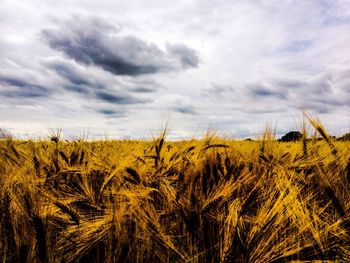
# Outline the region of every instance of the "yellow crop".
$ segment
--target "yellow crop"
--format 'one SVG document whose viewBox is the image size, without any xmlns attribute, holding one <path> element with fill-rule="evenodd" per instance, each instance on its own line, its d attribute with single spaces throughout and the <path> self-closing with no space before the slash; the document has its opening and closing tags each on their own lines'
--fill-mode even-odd
<svg viewBox="0 0 350 263">
<path fill-rule="evenodd" d="M 142 141 L 60 141 L 58 134 L 50 141 L 20 141 L 12 139 L 0 139 L 0 258 L 2 262 L 279 262 L 323 260 L 350 262 L 350 162 L 349 143 L 337 141 L 329 137 L 320 123 L 310 118 L 311 123 L 323 139 L 304 139 L 299 142 L 284 143 L 275 141 L 271 133 L 267 132 L 257 141 L 236 141 L 209 136 L 200 140 L 167 142 L 165 132 L 152 142 Z"/>
</svg>

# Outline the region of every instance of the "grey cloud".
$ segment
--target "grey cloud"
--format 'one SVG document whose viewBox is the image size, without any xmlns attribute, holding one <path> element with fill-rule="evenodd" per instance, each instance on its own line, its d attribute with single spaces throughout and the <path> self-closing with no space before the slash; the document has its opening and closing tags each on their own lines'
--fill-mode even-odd
<svg viewBox="0 0 350 263">
<path fill-rule="evenodd" d="M 302 102 L 300 106 L 300 109 L 306 110 L 310 110 L 318 114 L 325 114 L 330 113 L 332 112 L 332 108 L 329 105 L 313 101 L 309 101 L 307 102 Z"/>
<path fill-rule="evenodd" d="M 280 79 L 272 82 L 272 84 L 278 88 L 295 89 L 305 87 L 307 84 L 304 82 L 299 80 L 293 79 L 295 80 L 285 79 Z"/>
<path fill-rule="evenodd" d="M 146 43 L 133 37 L 115 37 L 114 44 L 104 43 L 106 36 L 99 32 L 83 32 L 79 31 L 73 32 L 69 35 L 64 32 L 56 31 L 44 30 L 43 35 L 51 48 L 64 52 L 68 57 L 72 58 L 78 62 L 88 65 L 96 65 L 116 75 L 129 75 L 133 76 L 158 72 L 164 66 L 154 61 L 154 64 L 140 61 L 145 54 L 148 58 L 164 56 L 160 50 L 154 46 L 150 46 Z M 140 53 L 145 52 L 144 54 Z"/>
<path fill-rule="evenodd" d="M 142 86 L 138 86 L 138 87 L 131 88 L 130 91 L 137 93 L 153 93 L 157 91 L 157 88 L 153 87 Z"/>
<path fill-rule="evenodd" d="M 92 99 L 96 99 L 100 101 L 115 104 L 132 104 L 145 103 L 146 101 L 135 98 L 135 97 L 129 93 L 152 93 L 157 91 L 159 86 L 155 81 L 147 80 L 144 81 L 140 80 L 128 81 L 128 79 L 116 79 L 116 77 L 112 77 L 107 80 L 103 80 L 107 82 L 102 84 L 103 78 L 102 80 L 103 75 L 99 76 L 92 71 L 88 72 L 83 70 L 75 63 L 64 60 L 57 60 L 46 63 L 46 65 L 65 80 L 67 80 L 67 83 L 62 84 L 64 89 L 73 92 L 78 93 L 90 100 Z"/>
<path fill-rule="evenodd" d="M 102 109 L 97 111 L 99 112 L 106 115 L 112 115 L 116 112 L 115 111 L 106 109 Z"/>
<path fill-rule="evenodd" d="M 138 93 L 145 93 L 143 94 L 149 93 L 153 93 L 158 91 L 159 89 L 164 88 L 163 86 L 154 80 L 152 79 L 141 77 L 137 77 L 139 78 L 132 78 L 128 80 L 128 86 L 132 86 L 127 89 L 131 92 Z"/>
<path fill-rule="evenodd" d="M 103 89 L 105 85 L 101 84 L 96 84 L 95 81 L 91 81 L 88 77 L 81 72 L 74 66 L 72 64 L 61 61 L 54 61 L 45 64 L 49 69 L 53 70 L 56 74 L 63 78 L 63 79 L 68 81 L 69 83 L 63 84 L 63 88 L 69 91 L 82 94 L 88 95 L 92 89 Z"/>
<path fill-rule="evenodd" d="M 34 84 L 30 82 L 25 81 L 21 79 L 13 77 L 1 77 L 0 75 L 0 84 L 2 84 L 3 89 L 0 90 L 0 95 L 5 97 L 12 98 L 31 98 L 46 97 L 50 95 L 50 91 L 46 88 L 41 85 Z"/>
<path fill-rule="evenodd" d="M 112 93 L 104 91 L 100 91 L 95 93 L 96 97 L 97 98 L 103 101 L 114 104 L 135 104 L 144 103 L 147 101 L 137 99 L 128 95 L 116 95 Z"/>
<path fill-rule="evenodd" d="M 322 73 L 312 79 L 307 83 L 307 87 L 295 93 L 296 97 L 306 104 L 306 102 L 310 102 L 313 107 L 320 113 L 328 113 L 338 108 L 344 107 L 349 105 L 349 97 L 347 93 L 346 86 L 347 81 L 348 75 L 347 77 L 346 71 L 333 70 L 325 73 Z M 323 109 L 321 108 L 327 108 L 327 111 Z"/>
<path fill-rule="evenodd" d="M 87 79 L 82 76 L 71 66 L 70 66 L 67 64 L 56 62 L 52 62 L 54 63 L 49 63 L 48 66 L 54 70 L 57 74 L 64 78 L 68 80 L 73 84 L 78 86 L 85 85 L 89 85 L 91 84 Z"/>
<path fill-rule="evenodd" d="M 173 56 L 178 58 L 181 63 L 182 67 L 185 69 L 187 68 L 198 67 L 200 62 L 199 57 L 195 49 L 190 48 L 183 44 L 167 44 L 167 48 L 170 54 L 174 55 Z"/>
<path fill-rule="evenodd" d="M 336 79 L 334 72 L 328 72 L 322 73 L 308 80 L 288 79 L 283 79 L 267 81 L 267 86 L 259 83 L 252 85 L 251 84 L 247 86 L 248 93 L 249 93 L 255 97 L 262 97 L 260 98 L 269 97 L 279 99 L 288 100 L 285 105 L 286 107 L 298 109 L 307 109 L 312 110 L 319 114 L 323 114 L 330 113 L 337 108 L 346 106 L 348 101 L 345 97 L 340 95 L 343 91 L 338 89 L 342 81 L 340 78 Z"/>
<path fill-rule="evenodd" d="M 236 101 L 251 103 L 251 99 L 261 99 L 248 110 L 240 108 L 235 110 L 251 114 L 256 114 L 261 113 L 265 114 L 282 112 L 288 109 L 307 109 L 312 110 L 316 113 L 321 114 L 327 114 L 349 105 L 349 98 L 347 90 L 349 75 L 347 70 L 322 72 L 308 79 L 304 77 L 288 78 L 276 78 L 268 79 L 258 82 L 243 85 L 246 96 L 241 96 L 241 99 Z M 210 88 L 205 90 L 204 96 L 208 97 L 212 100 L 215 97 L 221 98 L 223 102 L 241 95 L 235 95 L 238 91 L 227 85 L 221 85 L 213 84 Z"/>
<path fill-rule="evenodd" d="M 318 103 L 325 104 L 333 106 L 339 106 L 339 107 L 347 105 L 348 104 L 346 104 L 342 101 L 340 100 L 342 99 L 335 99 L 331 97 L 329 98 L 315 98 L 313 101 Z"/>
<path fill-rule="evenodd" d="M 194 108 L 194 107 L 189 105 L 187 106 L 179 106 L 174 108 L 175 111 L 179 113 L 185 114 L 189 114 L 193 115 L 197 114 L 197 113 Z"/>
<path fill-rule="evenodd" d="M 322 94 L 326 94 L 332 91 L 332 82 L 331 75 L 327 75 L 329 76 L 321 77 L 319 78 L 314 80 L 309 83 L 309 86 L 313 92 L 318 94 L 318 95 Z"/>
<path fill-rule="evenodd" d="M 332 70 L 334 71 L 323 72 L 306 81 L 300 81 L 296 80 L 289 84 L 290 80 L 284 81 L 284 80 L 271 82 L 275 87 L 280 89 L 288 94 L 288 100 L 290 104 L 290 107 L 298 109 L 306 109 L 311 110 L 318 114 L 328 114 L 336 111 L 334 110 L 349 106 L 349 98 L 346 93 L 343 83 L 346 83 L 347 79 L 346 71 Z M 283 85 L 284 83 L 288 85 Z"/>
<path fill-rule="evenodd" d="M 274 90 L 270 89 L 263 85 L 259 84 L 251 84 L 247 86 L 248 92 L 252 95 L 256 97 L 275 97 L 280 99 L 284 99 L 286 98 L 286 94 L 283 94 L 287 92 L 285 89 L 285 91 L 279 90 Z"/>
<path fill-rule="evenodd" d="M 154 44 L 146 42 L 134 36 L 128 36 L 113 34 L 109 34 L 114 26 L 109 26 L 106 22 L 98 20 L 91 21 L 87 18 L 87 23 L 83 20 L 72 21 L 65 23 L 54 29 L 48 29 L 42 30 L 42 36 L 46 43 L 52 48 L 64 53 L 69 57 L 82 64 L 97 66 L 116 75 L 127 75 L 134 76 L 174 70 L 185 69 L 198 66 L 199 60 L 195 50 L 188 47 L 183 44 L 169 45 L 166 53 Z M 72 27 L 68 26 L 72 23 Z"/>
<path fill-rule="evenodd" d="M 269 106 L 271 107 L 261 106 L 258 108 L 251 108 L 253 109 L 248 108 L 244 108 L 236 109 L 237 111 L 241 111 L 247 114 L 255 114 L 253 115 L 262 114 L 280 113 L 281 113 L 285 111 L 286 109 L 286 107 L 282 107 L 273 105 L 271 106 L 271 105 Z"/>
<path fill-rule="evenodd" d="M 211 100 L 216 99 L 214 100 L 227 101 L 232 101 L 237 100 L 237 93 L 235 90 L 235 88 L 229 85 L 224 85 L 220 84 L 212 83 L 210 87 L 208 88 L 203 89 L 201 93 L 202 96 L 206 98 L 210 98 Z"/>
<path fill-rule="evenodd" d="M 113 117 L 123 117 L 125 116 L 125 112 L 120 110 L 106 109 L 98 109 L 97 112 L 102 114 L 106 116 Z"/>
<path fill-rule="evenodd" d="M 213 93 L 217 94 L 218 95 L 223 95 L 225 94 L 234 92 L 234 88 L 233 87 L 229 85 L 225 85 L 213 84 L 210 89 L 205 90 L 211 95 Z"/>
<path fill-rule="evenodd" d="M 65 85 L 64 88 L 69 91 L 75 92 L 76 93 L 85 94 L 85 95 L 90 93 L 90 89 L 89 86 L 82 85 L 78 85 L 70 84 L 69 85 Z"/>
</svg>

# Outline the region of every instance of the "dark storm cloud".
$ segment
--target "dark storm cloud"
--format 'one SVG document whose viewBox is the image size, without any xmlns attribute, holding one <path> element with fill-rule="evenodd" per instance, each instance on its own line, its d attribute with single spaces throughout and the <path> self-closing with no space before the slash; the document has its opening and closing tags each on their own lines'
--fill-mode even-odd
<svg viewBox="0 0 350 263">
<path fill-rule="evenodd" d="M 64 88 L 71 91 L 79 93 L 88 93 L 92 90 L 104 90 L 111 86 L 117 87 L 134 93 L 153 93 L 157 91 L 162 87 L 155 81 L 151 79 L 138 78 L 122 79 L 114 76 L 108 80 L 104 79 L 93 71 L 91 72 L 86 71 L 71 61 L 63 60 L 57 60 L 45 64 L 58 75 L 69 82 L 69 84 L 64 85 Z"/>
<path fill-rule="evenodd" d="M 50 92 L 49 90 L 41 85 L 34 84 L 23 80 L 19 78 L 11 77 L 1 77 L 0 75 L 0 96 L 11 98 L 32 98 L 45 97 L 49 96 Z"/>
<path fill-rule="evenodd" d="M 45 66 L 54 71 L 60 77 L 67 81 L 67 83 L 63 84 L 62 83 L 62 87 L 67 90 L 73 92 L 87 95 L 91 93 L 92 90 L 99 89 L 103 89 L 105 85 L 101 83 L 97 83 L 90 74 L 88 77 L 86 73 L 82 73 L 74 64 L 62 61 L 52 61 L 45 64 Z"/>
<path fill-rule="evenodd" d="M 134 36 L 118 35 L 118 31 L 112 26 L 102 20 L 94 19 L 79 19 L 61 24 L 58 28 L 42 30 L 42 35 L 46 43 L 52 48 L 63 52 L 69 57 L 82 64 L 97 66 L 116 75 L 126 75 L 135 76 L 139 75 L 197 67 L 199 63 L 199 59 L 195 50 L 192 49 L 183 44 L 168 45 L 166 52 L 162 51 L 159 47 L 154 44 L 146 42 Z"/>
<path fill-rule="evenodd" d="M 114 104 L 135 104 L 144 103 L 147 101 L 137 99 L 128 95 L 117 95 L 110 92 L 102 91 L 98 91 L 100 92 L 96 92 L 96 98 L 109 103 Z"/>
<path fill-rule="evenodd" d="M 146 43 L 133 37 L 118 37 L 115 41 L 114 47 L 109 47 L 103 42 L 105 36 L 98 32 L 85 32 L 77 31 L 70 35 L 67 34 L 66 36 L 64 32 L 44 30 L 43 35 L 51 48 L 64 52 L 68 57 L 72 58 L 78 62 L 88 65 L 96 65 L 116 75 L 129 75 L 133 76 L 137 75 L 154 73 L 160 71 L 163 65 L 147 63 L 142 64 L 133 59 L 138 55 L 137 52 L 146 52 L 149 57 L 157 57 L 164 56 L 160 50 L 154 46 L 150 46 Z M 120 50 L 124 50 L 128 47 L 130 47 L 130 53 L 121 54 Z"/>
<path fill-rule="evenodd" d="M 60 84 L 65 90 L 80 94 L 91 102 L 97 103 L 101 102 L 120 105 L 137 104 L 148 102 L 150 100 L 140 99 L 136 98 L 132 93 L 144 94 L 156 92 L 160 86 L 155 81 L 138 79 L 130 81 L 127 79 L 118 79 L 114 76 L 109 76 L 105 79 L 106 74 L 104 71 L 102 75 L 97 74 L 95 70 L 87 70 L 72 61 L 59 59 L 44 64 L 46 65 L 65 81 L 64 83 Z M 110 109 L 110 115 L 119 116 L 113 109 L 113 113 Z M 97 109 L 97 112 L 107 115 L 109 111 L 103 112 Z"/>
<path fill-rule="evenodd" d="M 91 83 L 85 78 L 78 73 L 73 67 L 66 64 L 57 62 L 52 62 L 54 63 L 50 63 L 47 65 L 57 73 L 57 74 L 71 82 L 73 84 L 78 86 L 85 85 L 90 85 Z"/>
</svg>

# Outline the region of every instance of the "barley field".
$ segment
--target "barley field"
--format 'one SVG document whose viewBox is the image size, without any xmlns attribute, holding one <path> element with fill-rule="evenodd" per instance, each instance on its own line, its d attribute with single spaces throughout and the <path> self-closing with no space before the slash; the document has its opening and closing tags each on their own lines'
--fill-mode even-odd
<svg viewBox="0 0 350 263">
<path fill-rule="evenodd" d="M 62 140 L 57 132 L 47 141 L 26 141 L 7 138 L 0 139 L 0 262 L 272 262 L 323 261 L 350 262 L 350 143 L 330 137 L 321 123 L 313 119 L 308 119 L 316 134 L 307 135 L 304 129 L 302 140 L 295 142 L 277 142 L 268 128 L 258 140 L 242 141 L 218 138 L 214 133 L 209 133 L 204 138 L 178 142 L 166 141 L 166 130 L 152 141 L 137 141 L 133 140 L 113 141 Z"/>
</svg>

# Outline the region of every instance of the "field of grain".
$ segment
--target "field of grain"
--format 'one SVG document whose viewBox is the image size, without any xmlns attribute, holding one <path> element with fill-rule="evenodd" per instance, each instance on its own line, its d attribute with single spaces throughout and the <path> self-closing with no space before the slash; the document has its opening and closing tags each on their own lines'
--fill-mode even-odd
<svg viewBox="0 0 350 263">
<path fill-rule="evenodd" d="M 269 129 L 257 141 L 237 141 L 219 138 L 210 133 L 203 139 L 168 143 L 165 132 L 152 141 L 65 141 L 60 139 L 58 134 L 47 141 L 22 141 L 9 138 L 0 139 L 0 262 L 278 262 L 324 260 L 350 262 L 350 142 L 337 141 L 329 137 L 319 122 L 309 119 L 321 140 L 305 134 L 301 141 L 287 143 L 277 142 Z"/>
</svg>

